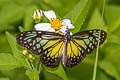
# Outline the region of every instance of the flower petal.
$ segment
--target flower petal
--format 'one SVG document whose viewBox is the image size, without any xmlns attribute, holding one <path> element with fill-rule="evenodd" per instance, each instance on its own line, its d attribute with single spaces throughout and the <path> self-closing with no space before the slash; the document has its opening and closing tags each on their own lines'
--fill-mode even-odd
<svg viewBox="0 0 120 80">
<path fill-rule="evenodd" d="M 70 31 L 70 35 L 73 35 L 72 31 L 71 33 Z"/>
<path fill-rule="evenodd" d="M 70 23 L 67 27 L 68 29 L 72 29 L 76 27 L 75 26 L 71 24 Z"/>
<path fill-rule="evenodd" d="M 36 11 L 38 15 L 39 19 L 41 17 L 40 14 L 39 10 L 37 9 Z"/>
<path fill-rule="evenodd" d="M 49 20 L 56 19 L 56 15 L 54 11 L 50 10 L 48 11 L 44 11 L 44 14 Z"/>
<path fill-rule="evenodd" d="M 51 29 L 51 24 L 47 23 L 40 23 L 38 24 L 37 24 L 34 26 L 36 30 L 44 31 L 55 32 L 55 31 L 52 27 Z"/>
<path fill-rule="evenodd" d="M 54 30 L 52 27 L 47 30 L 50 32 L 55 32 L 55 28 Z"/>
<path fill-rule="evenodd" d="M 73 29 L 75 26 L 70 23 L 72 22 L 68 19 L 64 19 L 63 21 L 62 19 L 62 25 L 67 26 L 66 28 L 71 29 Z"/>
<path fill-rule="evenodd" d="M 33 19 L 35 19 L 36 15 L 36 11 L 34 11 L 33 15 Z"/>
<path fill-rule="evenodd" d="M 43 15 L 43 11 L 41 9 L 40 11 L 40 17 L 44 16 Z"/>
<path fill-rule="evenodd" d="M 58 31 L 61 31 L 64 35 L 66 33 L 67 27 L 66 26 L 62 26 L 60 30 Z"/>
<path fill-rule="evenodd" d="M 62 22 L 63 25 L 67 25 L 71 24 L 71 21 L 68 19 L 63 19 Z"/>
</svg>

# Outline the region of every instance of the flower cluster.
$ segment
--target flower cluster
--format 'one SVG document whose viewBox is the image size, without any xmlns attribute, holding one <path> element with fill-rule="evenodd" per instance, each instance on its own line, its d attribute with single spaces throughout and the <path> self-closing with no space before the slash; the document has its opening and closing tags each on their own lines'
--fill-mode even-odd
<svg viewBox="0 0 120 80">
<path fill-rule="evenodd" d="M 75 28 L 74 27 L 74 25 L 70 23 L 72 22 L 68 19 L 65 19 L 61 20 L 57 18 L 55 12 L 51 10 L 47 11 L 43 11 L 41 10 L 39 11 L 37 10 L 34 12 L 33 19 L 38 20 L 40 20 L 41 19 L 43 15 L 49 20 L 49 23 L 39 23 L 34 26 L 36 30 L 44 31 L 55 32 L 62 32 L 64 35 L 66 32 L 66 30 L 71 29 Z"/>
<path fill-rule="evenodd" d="M 28 50 L 24 50 L 23 49 L 22 54 L 28 58 L 31 62 L 36 58 L 34 57 L 32 57 L 34 56 L 27 51 Z"/>
</svg>

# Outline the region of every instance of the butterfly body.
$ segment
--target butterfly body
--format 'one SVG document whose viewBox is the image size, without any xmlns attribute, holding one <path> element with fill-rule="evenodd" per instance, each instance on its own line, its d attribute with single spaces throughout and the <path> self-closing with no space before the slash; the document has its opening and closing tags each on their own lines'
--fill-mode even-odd
<svg viewBox="0 0 120 80">
<path fill-rule="evenodd" d="M 67 43 L 70 41 L 71 37 L 69 31 L 65 31 L 67 32 L 64 37 L 64 45 L 61 55 L 62 53 L 62 63 L 65 67 L 66 66 L 67 60 Z"/>
<path fill-rule="evenodd" d="M 76 65 L 82 61 L 85 58 L 86 54 L 92 53 L 97 47 L 99 38 L 99 32 L 100 34 L 100 45 L 106 40 L 107 34 L 105 31 L 101 30 L 101 32 L 99 29 L 95 29 L 93 30 L 89 30 L 76 33 L 77 34 L 70 35 L 70 32 L 68 31 L 67 30 L 65 35 L 58 34 L 58 33 L 43 31 L 26 31 L 21 33 L 16 36 L 17 43 L 20 45 L 25 47 L 33 53 L 39 55 L 40 55 L 40 60 L 45 66 L 53 68 L 57 67 L 60 61 L 62 61 L 62 64 L 67 67 L 71 67 L 70 68 Z"/>
</svg>

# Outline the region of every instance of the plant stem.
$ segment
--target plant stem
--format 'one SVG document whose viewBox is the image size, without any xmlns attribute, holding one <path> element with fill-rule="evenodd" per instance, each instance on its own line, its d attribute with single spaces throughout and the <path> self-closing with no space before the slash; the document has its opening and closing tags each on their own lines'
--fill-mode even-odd
<svg viewBox="0 0 120 80">
<path fill-rule="evenodd" d="M 97 67 L 98 63 L 98 59 L 99 47 L 100 37 L 102 26 L 100 26 L 100 30 L 98 43 L 97 48 L 95 60 L 94 68 L 93 75 L 93 79 L 91 80 L 96 80 Z M 105 0 L 103 2 L 103 4 L 102 15 L 102 19 L 103 19 L 104 12 L 105 4 Z M 102 20 L 101 22 L 102 25 Z"/>
</svg>

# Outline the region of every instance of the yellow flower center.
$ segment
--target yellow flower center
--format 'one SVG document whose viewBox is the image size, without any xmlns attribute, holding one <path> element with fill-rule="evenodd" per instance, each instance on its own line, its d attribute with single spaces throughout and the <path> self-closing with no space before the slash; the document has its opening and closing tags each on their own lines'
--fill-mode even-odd
<svg viewBox="0 0 120 80">
<path fill-rule="evenodd" d="M 36 15 L 35 20 L 39 21 L 37 20 L 39 20 L 41 19 L 37 16 Z"/>
<path fill-rule="evenodd" d="M 60 29 L 62 25 L 62 21 L 61 21 L 58 19 L 53 19 L 50 21 L 51 27 L 52 27 L 57 30 L 59 30 Z"/>
</svg>

